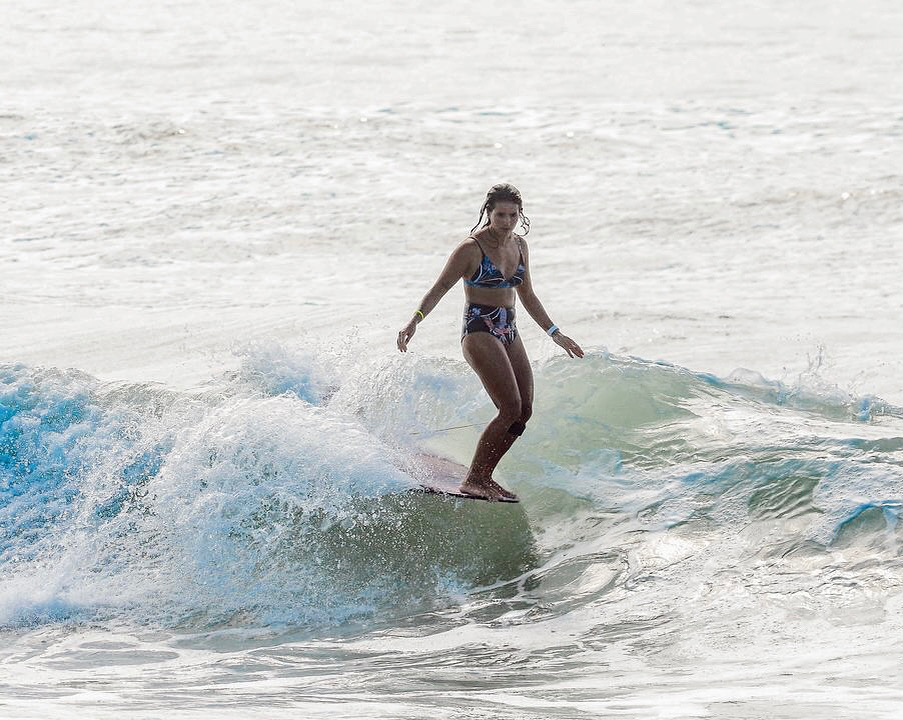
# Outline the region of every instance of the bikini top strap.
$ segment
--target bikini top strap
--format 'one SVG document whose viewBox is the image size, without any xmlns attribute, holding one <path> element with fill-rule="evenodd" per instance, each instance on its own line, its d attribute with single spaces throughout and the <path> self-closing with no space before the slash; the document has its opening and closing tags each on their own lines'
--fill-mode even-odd
<svg viewBox="0 0 903 720">
<path fill-rule="evenodd" d="M 515 236 L 518 247 L 520 258 L 519 257 L 520 263 L 522 266 L 524 263 L 524 256 L 523 251 L 522 238 L 516 235 Z M 483 249 L 482 245 L 478 239 L 475 235 L 471 234 L 467 239 L 473 239 L 477 244 L 480 249 L 483 256 L 488 257 Z"/>
</svg>

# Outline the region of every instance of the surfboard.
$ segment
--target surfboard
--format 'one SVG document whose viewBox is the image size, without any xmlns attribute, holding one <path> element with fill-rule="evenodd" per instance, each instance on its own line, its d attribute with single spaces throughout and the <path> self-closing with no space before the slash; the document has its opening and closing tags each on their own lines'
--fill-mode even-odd
<svg viewBox="0 0 903 720">
<path fill-rule="evenodd" d="M 419 453 L 414 456 L 409 466 L 404 469 L 418 482 L 419 486 L 416 491 L 465 499 L 490 502 L 487 498 L 479 497 L 460 492 L 459 488 L 470 468 L 448 459 L 426 453 Z M 497 502 L 518 503 L 518 499 L 500 498 Z"/>
</svg>

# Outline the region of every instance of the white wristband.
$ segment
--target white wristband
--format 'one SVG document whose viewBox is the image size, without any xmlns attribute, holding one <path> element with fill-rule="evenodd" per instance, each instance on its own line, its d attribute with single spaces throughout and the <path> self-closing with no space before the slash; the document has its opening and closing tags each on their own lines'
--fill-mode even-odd
<svg viewBox="0 0 903 720">
<path fill-rule="evenodd" d="M 558 325 L 552 324 L 547 331 L 547 334 L 550 336 L 554 335 L 554 333 L 559 331 Z"/>
</svg>

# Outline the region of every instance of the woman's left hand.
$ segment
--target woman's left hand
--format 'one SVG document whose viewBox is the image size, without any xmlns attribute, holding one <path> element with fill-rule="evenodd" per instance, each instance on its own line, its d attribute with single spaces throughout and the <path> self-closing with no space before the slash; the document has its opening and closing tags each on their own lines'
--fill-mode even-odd
<svg viewBox="0 0 903 720">
<path fill-rule="evenodd" d="M 570 357 L 584 358 L 584 352 L 577 343 L 560 331 L 551 336 L 555 343 L 565 349 Z"/>
</svg>

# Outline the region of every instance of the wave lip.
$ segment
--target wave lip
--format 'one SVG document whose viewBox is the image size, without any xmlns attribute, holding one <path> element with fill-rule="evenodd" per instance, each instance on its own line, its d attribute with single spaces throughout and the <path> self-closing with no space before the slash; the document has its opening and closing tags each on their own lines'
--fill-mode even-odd
<svg viewBox="0 0 903 720">
<path fill-rule="evenodd" d="M 339 624 L 350 618 L 390 612 L 394 606 L 434 602 L 448 583 L 492 581 L 529 554 L 530 540 L 523 516 L 513 516 L 507 530 L 494 525 L 483 508 L 483 521 L 473 524 L 474 511 L 409 493 L 416 483 L 401 470 L 400 450 L 380 442 L 352 416 L 310 403 L 291 389 L 276 394 L 262 393 L 259 378 L 243 378 L 217 391 L 185 396 L 153 385 L 106 385 L 79 372 L 4 367 L 2 394 L 0 518 L 3 528 L 0 562 L 6 581 L 0 595 L 0 622 L 12 626 L 77 618 L 127 617 L 182 627 L 202 627 L 231 622 Z M 499 551 L 485 551 L 492 541 Z"/>
</svg>

